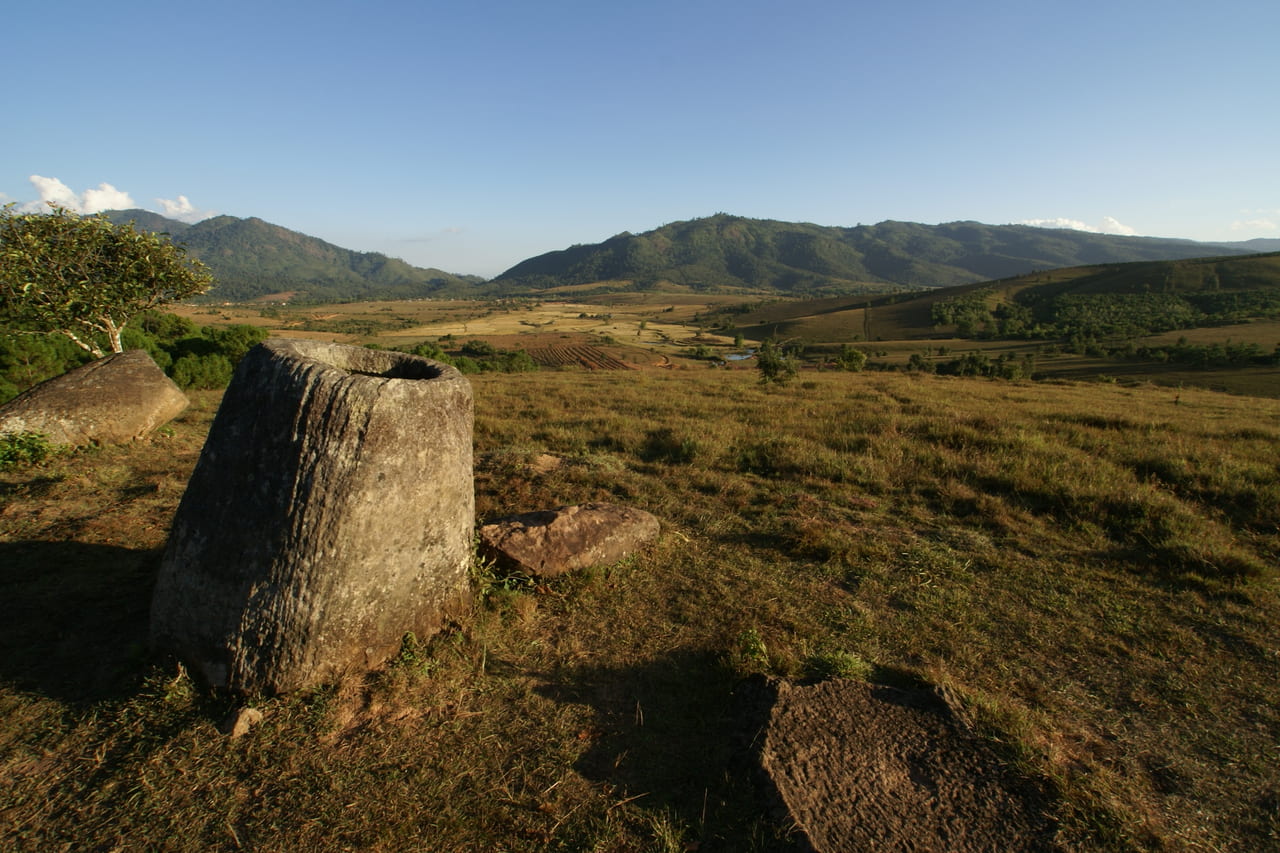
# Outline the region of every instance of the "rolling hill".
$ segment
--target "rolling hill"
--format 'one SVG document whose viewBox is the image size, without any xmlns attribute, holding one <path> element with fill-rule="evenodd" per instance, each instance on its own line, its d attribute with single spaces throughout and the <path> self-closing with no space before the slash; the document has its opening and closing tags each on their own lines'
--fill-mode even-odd
<svg viewBox="0 0 1280 853">
<path fill-rule="evenodd" d="M 673 223 L 639 235 L 623 233 L 597 244 L 575 246 L 528 259 L 488 282 L 484 290 L 502 294 L 537 292 L 601 282 L 603 287 L 645 290 L 675 288 L 696 291 L 738 291 L 807 296 L 869 293 L 953 286 L 1061 267 L 1250 253 L 1262 249 L 1159 238 L 1112 236 L 1064 229 L 958 222 L 934 226 L 894 221 L 848 228 L 720 215 Z"/>
<path fill-rule="evenodd" d="M 253 217 L 217 216 L 191 225 L 143 210 L 110 211 L 106 214 L 113 222 L 133 222 L 141 229 L 170 233 L 175 241 L 185 246 L 190 255 L 208 264 L 218 284 L 205 298 L 220 301 L 245 301 L 276 294 L 294 294 L 294 298 L 315 301 L 390 299 L 469 294 L 483 279 L 412 266 L 401 260 L 376 253 L 352 251 Z"/>
<path fill-rule="evenodd" d="M 1004 279 L 875 298 L 840 297 L 763 305 L 735 316 L 725 315 L 722 325 L 754 338 L 799 336 L 812 341 L 907 340 L 960 337 L 1049 338 L 1078 334 L 1087 336 L 1148 334 L 1180 329 L 1241 323 L 1250 319 L 1280 317 L 1280 253 L 1092 265 L 1039 271 Z"/>
</svg>

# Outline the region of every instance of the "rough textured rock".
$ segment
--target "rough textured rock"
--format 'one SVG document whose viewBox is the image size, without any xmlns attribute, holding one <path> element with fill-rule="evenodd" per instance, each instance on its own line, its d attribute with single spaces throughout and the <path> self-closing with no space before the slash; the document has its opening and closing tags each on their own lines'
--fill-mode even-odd
<svg viewBox="0 0 1280 853">
<path fill-rule="evenodd" d="M 506 517 L 480 528 L 480 548 L 482 555 L 494 560 L 504 567 L 543 577 L 553 577 L 573 570 L 613 564 L 655 541 L 659 534 L 659 522 L 652 514 L 637 509 L 603 503 L 590 503 Z"/>
<path fill-rule="evenodd" d="M 900 850 L 964 853 L 971 851 L 1054 851 L 1053 826 L 1044 814 L 1041 794 L 1012 775 L 981 742 L 964 732 L 943 702 L 929 692 L 904 690 L 836 678 L 810 687 L 780 686 L 760 753 L 761 763 L 792 820 L 815 851 Z"/>
<path fill-rule="evenodd" d="M 176 515 L 152 602 L 152 646 L 176 654 L 213 685 L 245 693 L 279 693 L 321 684 L 380 665 L 398 651 L 405 632 L 428 637 L 470 601 L 469 569 L 474 521 L 472 466 L 472 398 L 469 383 L 453 367 L 403 354 L 308 341 L 273 339 L 251 350 L 238 366 Z"/>
<path fill-rule="evenodd" d="M 263 721 L 264 717 L 263 712 L 251 707 L 245 707 L 231 714 L 222 724 L 221 730 L 233 740 L 238 739 L 248 734 L 251 729 Z"/>
<path fill-rule="evenodd" d="M 189 400 L 144 351 L 135 350 L 103 357 L 34 387 L 0 407 L 0 433 L 42 432 L 52 444 L 79 446 L 91 444 L 124 443 L 144 435 L 171 420 L 187 408 Z"/>
</svg>

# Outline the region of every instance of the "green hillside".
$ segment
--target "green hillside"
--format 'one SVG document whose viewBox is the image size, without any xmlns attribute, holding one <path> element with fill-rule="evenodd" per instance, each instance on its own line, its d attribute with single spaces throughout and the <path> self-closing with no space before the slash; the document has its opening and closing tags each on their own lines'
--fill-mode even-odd
<svg viewBox="0 0 1280 853">
<path fill-rule="evenodd" d="M 118 222 L 134 221 L 142 229 L 166 232 L 212 268 L 218 285 L 205 298 L 217 301 L 245 301 L 269 295 L 288 293 L 294 298 L 315 301 L 362 299 L 395 299 L 445 295 L 469 295 L 481 278 L 456 275 L 437 269 L 423 269 L 381 254 L 353 251 L 258 219 L 218 216 L 190 225 L 142 210 L 109 211 L 108 218 Z"/>
<path fill-rule="evenodd" d="M 935 226 L 889 221 L 875 225 L 846 228 L 719 215 L 673 223 L 639 235 L 624 232 L 598 244 L 576 246 L 528 259 L 495 278 L 486 289 L 500 293 L 528 292 L 588 283 L 628 281 L 633 289 L 652 290 L 668 282 L 696 291 L 739 291 L 801 295 L 865 294 L 959 285 L 1046 269 L 1092 264 L 1188 258 L 1246 250 L 1178 240 L 1117 236 L 1012 225 L 995 226 L 962 221 Z"/>
<path fill-rule="evenodd" d="M 996 281 L 874 298 L 858 297 L 765 305 L 722 321 L 750 337 L 799 336 L 818 341 L 887 340 L 922 340 L 935 338 L 1036 339 L 1143 335 L 1184 329 L 1240 323 L 1251 319 L 1280 317 L 1280 253 L 1086 266 L 1037 272 Z"/>
</svg>

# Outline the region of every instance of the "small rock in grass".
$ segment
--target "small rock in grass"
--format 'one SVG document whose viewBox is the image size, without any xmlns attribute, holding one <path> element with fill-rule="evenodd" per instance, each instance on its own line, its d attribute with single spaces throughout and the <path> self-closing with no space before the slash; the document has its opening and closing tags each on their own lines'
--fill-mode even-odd
<svg viewBox="0 0 1280 853">
<path fill-rule="evenodd" d="M 545 578 L 558 576 L 573 570 L 612 565 L 649 545 L 658 538 L 660 526 L 656 517 L 644 510 L 604 503 L 589 503 L 507 517 L 480 527 L 480 552 L 501 566 Z"/>
<path fill-rule="evenodd" d="M 255 726 L 263 720 L 263 713 L 255 708 L 245 707 L 234 713 L 225 720 L 221 729 L 233 739 L 237 739 L 245 735 Z"/>
</svg>

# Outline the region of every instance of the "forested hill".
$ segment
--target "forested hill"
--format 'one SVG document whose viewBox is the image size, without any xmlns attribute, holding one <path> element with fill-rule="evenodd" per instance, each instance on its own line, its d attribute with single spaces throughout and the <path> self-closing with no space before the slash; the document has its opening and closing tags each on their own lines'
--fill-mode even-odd
<svg viewBox="0 0 1280 853">
<path fill-rule="evenodd" d="M 742 290 L 812 296 L 884 291 L 887 286 L 908 289 L 951 286 L 1007 277 L 1035 270 L 1105 263 L 1177 259 L 1261 251 L 1240 246 L 1158 238 L 1115 236 L 1063 229 L 957 222 L 934 226 L 896 221 L 846 228 L 719 215 L 673 223 L 639 235 L 623 233 L 595 245 L 578 245 L 525 260 L 490 282 L 485 289 L 500 293 L 528 292 L 598 282 L 638 289 Z"/>
<path fill-rule="evenodd" d="M 113 222 L 134 222 L 139 228 L 169 233 L 177 243 L 184 244 L 190 255 L 205 262 L 212 269 L 217 285 L 205 298 L 218 301 L 244 301 L 273 294 L 292 293 L 295 299 L 326 301 L 350 299 L 384 299 L 470 295 L 483 279 L 412 266 L 402 260 L 375 253 L 353 251 L 258 219 L 217 216 L 191 225 L 143 210 L 125 210 L 106 213 Z"/>
</svg>

